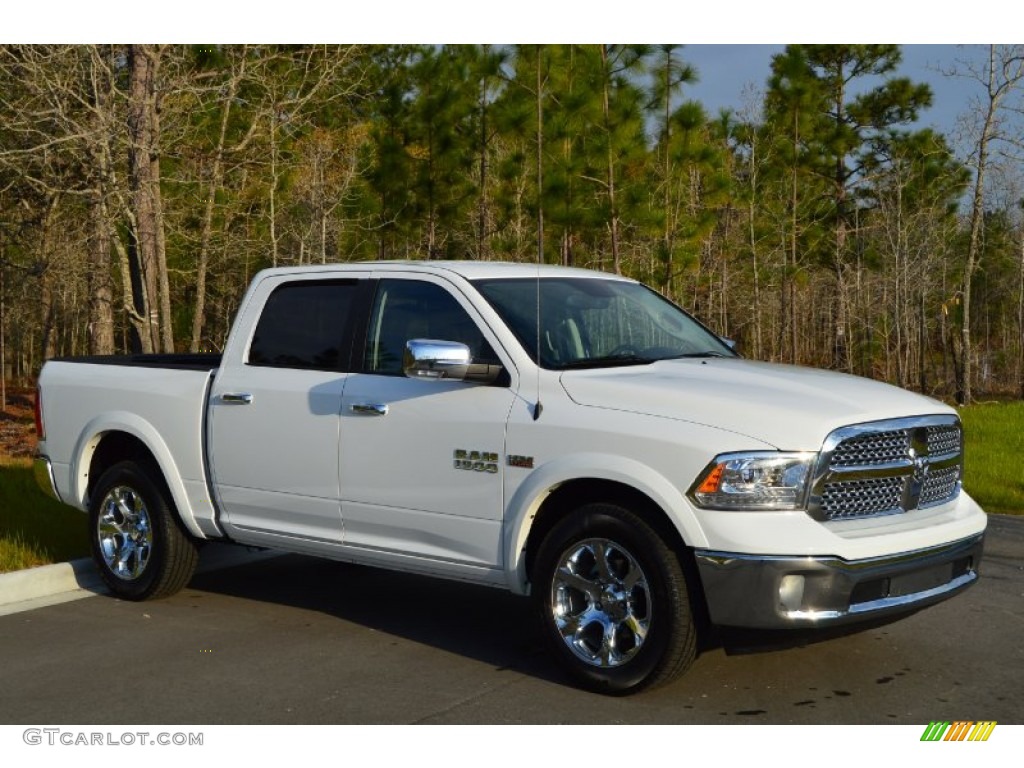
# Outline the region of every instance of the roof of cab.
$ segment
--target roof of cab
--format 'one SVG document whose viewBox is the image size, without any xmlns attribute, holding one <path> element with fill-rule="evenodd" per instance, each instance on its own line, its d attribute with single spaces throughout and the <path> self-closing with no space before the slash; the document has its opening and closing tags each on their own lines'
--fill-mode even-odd
<svg viewBox="0 0 1024 768">
<path fill-rule="evenodd" d="M 488 278 L 513 279 L 517 278 L 554 277 L 604 278 L 628 280 L 623 277 L 600 271 L 551 265 L 540 265 L 529 263 L 478 261 L 442 261 L 409 260 L 405 261 L 365 261 L 272 268 L 263 271 L 262 276 L 308 273 L 333 274 L 352 271 L 399 272 L 415 272 L 429 274 L 454 274 L 471 281 Z"/>
</svg>

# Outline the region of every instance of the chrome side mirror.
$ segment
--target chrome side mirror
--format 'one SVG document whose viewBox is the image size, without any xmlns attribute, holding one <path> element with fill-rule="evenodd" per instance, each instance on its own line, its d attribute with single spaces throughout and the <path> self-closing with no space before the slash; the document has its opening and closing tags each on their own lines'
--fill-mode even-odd
<svg viewBox="0 0 1024 768">
<path fill-rule="evenodd" d="M 403 371 L 406 377 L 413 378 L 440 379 L 460 381 L 465 379 L 472 360 L 468 346 L 460 343 L 440 340 L 424 339 L 414 339 L 407 342 L 403 357 Z"/>
</svg>

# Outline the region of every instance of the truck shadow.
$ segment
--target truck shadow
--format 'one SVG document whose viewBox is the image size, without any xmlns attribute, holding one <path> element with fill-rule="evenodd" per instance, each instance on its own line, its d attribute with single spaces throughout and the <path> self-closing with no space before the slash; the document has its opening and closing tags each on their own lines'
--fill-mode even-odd
<svg viewBox="0 0 1024 768">
<path fill-rule="evenodd" d="M 320 612 L 360 626 L 476 660 L 500 670 L 510 670 L 552 682 L 567 682 L 549 658 L 537 628 L 532 602 L 499 589 L 297 555 L 283 555 L 252 564 L 197 574 L 189 584 L 189 589 Z"/>
<path fill-rule="evenodd" d="M 479 661 L 501 671 L 506 670 L 562 685 L 571 685 L 552 660 L 540 635 L 532 602 L 498 589 L 298 555 L 283 555 L 248 564 L 195 575 L 189 589 L 318 612 L 349 623 Z M 869 631 L 904 617 L 815 631 L 759 631 L 716 627 L 702 634 L 700 654 L 720 651 L 730 656 L 784 651 Z"/>
<path fill-rule="evenodd" d="M 837 639 L 867 633 L 901 621 L 918 611 L 914 610 L 877 619 L 864 621 L 849 625 L 814 629 L 772 630 L 761 630 L 730 627 L 714 627 L 705 637 L 701 647 L 702 652 L 720 649 L 728 656 L 738 656 L 789 650 L 833 641 Z"/>
</svg>

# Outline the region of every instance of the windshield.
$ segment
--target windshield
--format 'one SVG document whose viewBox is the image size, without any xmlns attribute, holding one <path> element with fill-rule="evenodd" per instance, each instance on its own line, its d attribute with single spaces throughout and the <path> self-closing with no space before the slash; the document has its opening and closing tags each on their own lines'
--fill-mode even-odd
<svg viewBox="0 0 1024 768">
<path fill-rule="evenodd" d="M 736 356 L 724 342 L 675 305 L 641 284 L 612 279 L 561 277 L 539 279 L 540 309 L 540 334 L 537 327 L 538 279 L 480 279 L 473 283 L 515 334 L 532 359 L 539 360 L 543 368 L 560 369 L 648 364 L 660 360 L 685 357 L 732 357 Z"/>
</svg>

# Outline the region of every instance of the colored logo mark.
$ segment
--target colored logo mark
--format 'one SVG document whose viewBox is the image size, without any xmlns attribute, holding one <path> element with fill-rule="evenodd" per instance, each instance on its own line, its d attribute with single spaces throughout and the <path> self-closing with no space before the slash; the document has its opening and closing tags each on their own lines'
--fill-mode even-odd
<svg viewBox="0 0 1024 768">
<path fill-rule="evenodd" d="M 920 740 L 925 741 L 987 741 L 998 723 L 994 721 L 956 721 L 952 722 L 946 721 L 932 721 L 926 728 Z"/>
</svg>

